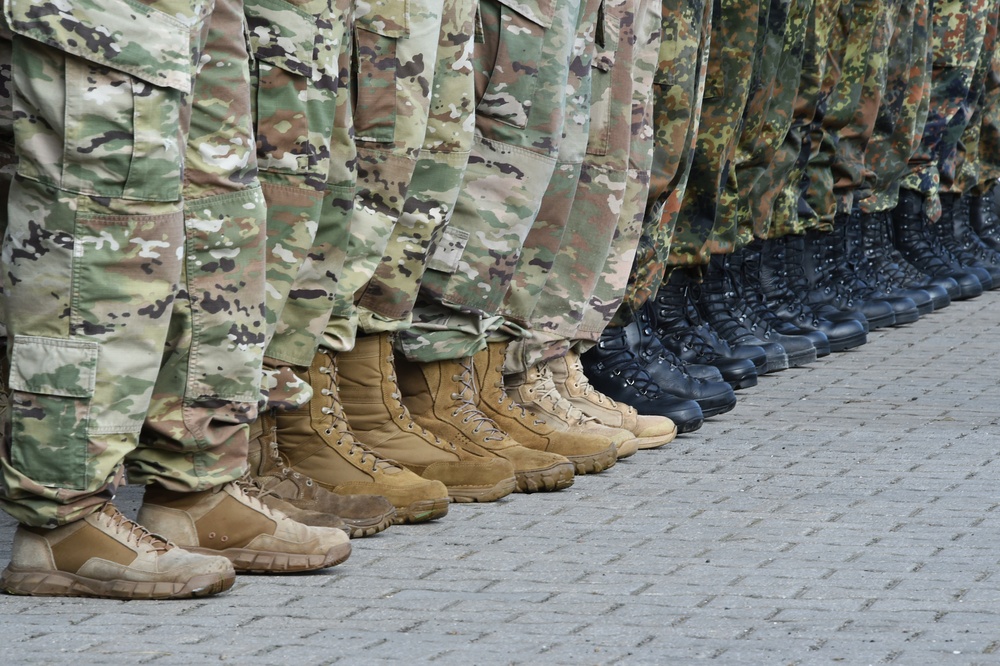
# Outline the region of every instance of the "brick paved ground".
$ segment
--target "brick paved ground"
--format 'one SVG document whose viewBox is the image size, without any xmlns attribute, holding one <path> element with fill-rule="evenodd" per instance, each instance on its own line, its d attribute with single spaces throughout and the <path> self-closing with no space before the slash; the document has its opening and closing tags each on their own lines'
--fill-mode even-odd
<svg viewBox="0 0 1000 666">
<path fill-rule="evenodd" d="M 323 575 L 241 578 L 232 592 L 215 599 L 183 602 L 130 602 L 0 597 L 0 663 L 283 664 L 429 662 L 448 664 L 681 664 L 701 660 L 724 664 L 1000 664 L 1000 409 L 998 405 L 1000 293 L 952 306 L 907 327 L 872 334 L 869 345 L 763 379 L 758 387 L 741 392 L 738 408 L 660 451 L 642 452 L 602 475 L 580 478 L 569 491 L 511 498 L 492 505 L 456 505 L 445 519 L 429 525 L 394 528 L 375 538 L 357 541 L 351 560 Z M 12 521 L 0 517 L 0 561 L 8 559 Z M 139 494 L 131 487 L 122 493 L 121 507 L 134 514 Z"/>
</svg>

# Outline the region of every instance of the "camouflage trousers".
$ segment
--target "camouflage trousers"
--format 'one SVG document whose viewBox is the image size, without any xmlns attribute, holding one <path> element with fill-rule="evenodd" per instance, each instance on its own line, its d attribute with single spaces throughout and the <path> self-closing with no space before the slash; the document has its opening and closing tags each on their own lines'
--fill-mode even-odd
<svg viewBox="0 0 1000 666">
<path fill-rule="evenodd" d="M 340 56 L 350 44 L 349 34 L 351 3 L 345 0 L 244 0 L 253 58 L 251 70 L 251 99 L 255 129 L 259 177 L 267 206 L 267 342 L 271 340 L 277 327 L 308 326 L 308 322 L 282 319 L 282 312 L 305 257 L 315 243 L 329 171 L 338 91 L 345 96 L 349 89 L 340 89 Z M 306 404 L 312 391 L 292 370 L 289 363 L 265 353 L 262 391 L 271 407 L 288 408 Z M 299 294 L 303 299 L 311 295 L 325 305 L 321 293 Z"/>
<path fill-rule="evenodd" d="M 748 109 L 748 121 L 741 135 L 737 165 L 739 192 L 739 206 L 737 210 L 738 244 L 741 248 L 756 238 L 768 238 L 772 235 L 771 220 L 774 206 L 785 187 L 799 155 L 784 149 L 788 145 L 794 118 L 794 111 L 809 33 L 809 24 L 813 13 L 813 0 L 792 0 L 789 6 L 771 6 L 769 25 L 774 26 L 762 35 L 761 65 Z M 778 27 L 784 23 L 784 31 Z"/>
<path fill-rule="evenodd" d="M 476 4 L 474 0 L 444 0 L 437 49 L 437 63 L 434 68 L 426 132 L 402 208 L 372 276 L 357 294 L 356 325 L 339 328 L 356 329 L 371 333 L 402 330 L 410 327 L 414 304 L 427 266 L 432 245 L 438 241 L 453 212 L 469 156 L 473 137 L 474 87 L 472 56 Z"/>
<path fill-rule="evenodd" d="M 577 193 L 588 144 L 591 119 L 592 74 L 598 13 L 599 8 L 607 8 L 606 4 L 593 0 L 586 0 L 580 4 L 580 18 L 577 28 L 577 41 L 568 71 L 562 135 L 555 167 L 531 227 L 523 242 L 500 312 L 504 319 L 503 329 L 496 337 L 510 340 L 504 368 L 508 373 L 524 371 L 524 353 L 529 340 L 534 336 L 533 316 L 547 280 L 573 280 L 574 275 L 552 274 L 555 260 L 562 247 L 573 203 Z M 564 317 L 566 303 L 561 301 L 541 319 L 547 322 Z"/>
<path fill-rule="evenodd" d="M 430 99 L 442 22 L 443 0 L 389 0 L 381 3 L 356 3 L 354 39 L 356 44 L 352 73 L 355 94 L 354 115 L 355 138 L 358 152 L 358 182 L 346 260 L 338 279 L 334 305 L 325 337 L 341 350 L 353 348 L 358 322 L 355 297 L 364 288 L 382 261 L 390 236 L 405 203 L 409 186 L 427 130 Z"/>
<path fill-rule="evenodd" d="M 284 370 L 290 366 L 310 366 L 329 323 L 338 284 L 346 258 L 351 224 L 355 209 L 355 196 L 357 181 L 357 149 L 354 138 L 354 117 L 352 97 L 349 93 L 351 84 L 352 50 L 351 9 L 344 11 L 348 28 L 345 32 L 345 42 L 338 58 L 338 82 L 330 142 L 330 152 L 313 243 L 304 257 L 292 283 L 274 334 L 267 347 L 265 362 L 283 369 L 275 379 L 293 383 Z"/>
<path fill-rule="evenodd" d="M 479 6 L 482 41 L 475 42 L 473 63 L 476 91 L 475 134 L 467 167 L 451 219 L 429 259 L 410 329 L 401 332 L 399 343 L 403 352 L 415 362 L 466 357 L 485 347 L 486 336 L 503 322 L 499 314 L 525 239 L 537 215 L 558 158 L 562 136 L 567 82 L 581 13 L 579 0 L 557 3 L 535 0 L 481 0 Z"/>
<path fill-rule="evenodd" d="M 587 141 L 575 194 L 571 201 L 562 202 L 567 213 L 563 242 L 552 262 L 552 267 L 528 319 L 529 334 L 512 341 L 507 353 L 505 369 L 512 373 L 565 354 L 577 342 L 597 339 L 618 307 L 632 263 L 646 202 L 652 158 L 652 82 L 660 40 L 660 0 L 605 0 L 601 9 L 603 39 L 597 44 L 591 70 L 591 95 Z M 631 117 L 631 123 L 615 122 L 614 118 Z"/>
<path fill-rule="evenodd" d="M 661 37 L 651 93 L 653 102 L 652 118 L 653 152 L 648 197 L 644 206 L 638 242 L 620 306 L 616 299 L 594 300 L 589 309 L 594 313 L 602 313 L 600 318 L 590 315 L 585 329 L 592 333 L 604 328 L 600 323 L 610 316 L 617 325 L 628 323 L 633 310 L 638 308 L 658 289 L 669 259 L 669 252 L 682 199 L 686 189 L 697 138 L 708 63 L 710 30 L 713 12 L 713 1 L 694 0 L 686 3 L 661 3 Z"/>
<path fill-rule="evenodd" d="M 908 161 L 922 132 L 928 109 L 930 88 L 928 3 L 910 3 L 902 2 L 893 7 L 893 33 L 890 41 L 886 84 L 871 137 L 865 153 L 865 196 L 859 201 L 860 211 L 870 213 L 892 210 L 897 204 L 901 176 L 905 173 Z"/>
<path fill-rule="evenodd" d="M 833 53 L 843 53 L 839 68 L 830 70 L 831 78 L 836 78 L 826 102 L 817 149 L 810 158 L 807 170 L 808 185 L 805 194 L 808 203 L 823 224 L 833 224 L 835 215 L 849 213 L 853 207 L 854 191 L 863 184 L 865 150 L 874 126 L 884 86 L 889 38 L 887 0 L 854 0 L 849 12 L 843 7 L 831 47 Z"/>
<path fill-rule="evenodd" d="M 969 121 L 971 113 L 968 103 L 972 82 L 984 41 L 991 0 L 938 0 L 932 4 L 931 16 L 932 36 L 932 66 L 929 110 L 920 142 L 908 161 L 908 169 L 902 180 L 902 187 L 920 192 L 925 198 L 925 212 L 931 221 L 940 218 L 941 210 L 938 195 L 942 188 L 946 191 L 950 191 L 952 174 L 941 172 L 942 165 L 948 164 Z"/>
<path fill-rule="evenodd" d="M 970 88 L 968 103 L 969 107 L 969 121 L 956 148 L 942 165 L 942 190 L 948 182 L 947 191 L 959 193 L 969 192 L 980 196 L 990 189 L 1000 175 L 1000 157 L 998 141 L 1000 137 L 996 105 L 1000 102 L 1000 55 L 997 51 L 998 22 L 1000 22 L 1000 0 L 990 0 L 983 45 Z"/>
<path fill-rule="evenodd" d="M 818 150 L 822 117 L 834 79 L 828 76 L 829 65 L 838 66 L 843 53 L 830 52 L 835 26 L 840 25 L 840 14 L 842 7 L 850 4 L 851 0 L 814 0 L 811 14 L 807 23 L 807 32 L 799 81 L 795 97 L 791 125 L 772 162 L 780 189 L 775 197 L 771 212 L 767 237 L 779 237 L 790 234 L 803 234 L 809 229 L 818 228 L 830 231 L 830 225 L 819 220 L 813 211 L 809 210 L 803 196 L 803 183 L 810 157 Z"/>
<path fill-rule="evenodd" d="M 767 0 L 733 0 L 721 3 L 722 14 L 713 16 L 711 42 L 705 93 L 691 172 L 671 242 L 669 265 L 705 265 L 712 254 L 732 252 L 735 247 L 737 230 L 735 220 L 719 213 L 731 209 L 738 197 L 735 167 L 737 144 L 741 132 L 743 115 L 750 93 L 761 9 L 767 7 Z"/>
<path fill-rule="evenodd" d="M 256 415 L 264 337 L 264 202 L 256 176 L 250 114 L 248 61 L 242 0 L 208 2 L 95 0 L 87 3 L 5 3 L 12 40 L 13 104 L 18 176 L 11 188 L 3 250 L 4 316 L 10 338 L 10 421 L 2 459 L 3 507 L 22 523 L 52 526 L 77 519 L 112 497 L 122 479 L 126 459 L 131 481 L 159 483 L 174 490 L 202 490 L 239 477 L 245 467 L 247 426 Z"/>
</svg>

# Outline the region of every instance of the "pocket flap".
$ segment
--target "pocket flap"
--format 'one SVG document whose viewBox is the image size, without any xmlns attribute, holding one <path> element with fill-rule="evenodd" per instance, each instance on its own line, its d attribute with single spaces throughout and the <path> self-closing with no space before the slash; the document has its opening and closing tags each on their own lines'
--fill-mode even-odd
<svg viewBox="0 0 1000 666">
<path fill-rule="evenodd" d="M 546 28 L 551 27 L 553 20 L 555 0 L 496 0 L 501 4 L 529 19 L 533 22 Z"/>
<path fill-rule="evenodd" d="M 311 78 L 314 70 L 316 40 L 318 32 L 316 17 L 299 7 L 283 0 L 246 0 L 244 6 L 249 25 L 250 41 L 254 56 L 291 73 Z"/>
<path fill-rule="evenodd" d="M 80 341 L 67 339 L 25 336 L 14 336 L 9 384 L 11 389 L 35 394 L 83 398 L 88 398 L 94 394 L 99 346 L 97 342 Z"/>
<path fill-rule="evenodd" d="M 356 26 L 376 34 L 393 38 L 406 37 L 409 33 L 409 5 L 407 0 L 358 0 L 356 4 L 355 17 Z"/>
<path fill-rule="evenodd" d="M 610 71 L 615 63 L 621 27 L 621 12 L 624 5 L 619 5 L 608 7 L 606 2 L 602 2 L 599 9 L 595 41 L 596 45 L 595 56 L 592 62 L 593 67 L 605 72 Z"/>
<path fill-rule="evenodd" d="M 201 24 L 188 25 L 165 13 L 129 0 L 83 0 L 71 2 L 38 2 L 34 0 L 5 0 L 5 16 L 12 32 L 62 51 L 131 75 L 154 85 L 190 93 L 192 89 L 192 41 L 194 32 Z"/>
</svg>

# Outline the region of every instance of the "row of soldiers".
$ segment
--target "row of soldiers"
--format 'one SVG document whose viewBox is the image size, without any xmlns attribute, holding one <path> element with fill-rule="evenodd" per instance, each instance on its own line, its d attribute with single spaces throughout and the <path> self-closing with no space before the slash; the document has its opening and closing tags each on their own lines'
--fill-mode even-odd
<svg viewBox="0 0 1000 666">
<path fill-rule="evenodd" d="M 660 446 L 736 405 L 734 390 L 754 386 L 759 376 L 865 343 L 869 329 L 900 324 L 1000 284 L 995 189 L 998 0 L 906 3 L 899 0 L 562 0 L 89 0 L 82 2 L 5 0 L 0 68 L 4 173 L 11 175 L 1 262 L 9 412 L 0 462 L 3 507 L 20 522 L 1 586 L 10 593 L 154 598 L 200 596 L 229 589 L 237 572 L 317 570 L 346 560 L 354 537 L 445 516 L 450 502 L 488 502 L 518 492 L 557 491 L 638 451 Z M 146 487 L 137 522 L 123 516 L 111 502 L 125 477 Z"/>
</svg>

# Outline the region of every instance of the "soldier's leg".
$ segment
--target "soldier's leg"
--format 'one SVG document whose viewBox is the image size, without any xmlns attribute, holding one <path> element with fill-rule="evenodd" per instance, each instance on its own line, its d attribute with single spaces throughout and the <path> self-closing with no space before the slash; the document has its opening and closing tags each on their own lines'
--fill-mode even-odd
<svg viewBox="0 0 1000 666">
<path fill-rule="evenodd" d="M 120 38 L 134 45 L 135 62 L 119 65 L 104 52 L 72 54 L 72 33 L 61 29 L 54 14 L 50 46 L 39 41 L 45 30 L 27 17 L 13 13 L 14 128 L 20 158 L 19 175 L 11 189 L 3 259 L 5 314 L 13 354 L 11 431 L 3 462 L 4 507 L 23 523 L 54 526 L 80 518 L 111 498 L 123 475 L 123 457 L 134 448 L 150 401 L 180 275 L 184 239 L 181 194 L 181 170 L 185 131 L 185 96 L 193 79 L 192 54 L 176 50 L 205 19 L 191 10 L 188 29 L 151 6 Z M 85 26 L 107 18 L 80 10 L 62 20 Z M 64 80 L 89 81 L 79 100 L 65 97 Z M 137 106 L 149 123 L 144 127 L 131 124 Z M 133 173 L 132 154 L 137 154 L 145 173 Z M 78 279 L 86 288 L 71 289 Z M 123 65 L 137 74 L 122 73 Z M 95 95 L 100 104 L 86 102 Z"/>
<path fill-rule="evenodd" d="M 550 188 L 542 208 L 562 207 L 567 223 L 563 242 L 530 317 L 528 334 L 513 339 L 508 346 L 505 382 L 518 402 L 573 431 L 606 433 L 617 444 L 619 457 L 633 453 L 642 445 L 649 447 L 667 442 L 675 435 L 675 425 L 666 418 L 652 428 L 647 424 L 615 433 L 606 427 L 628 425 L 619 413 L 610 425 L 587 419 L 586 414 L 562 397 L 553 377 L 557 367 L 567 367 L 564 359 L 581 322 L 584 309 L 600 279 L 619 280 L 622 291 L 635 249 L 636 234 L 645 206 L 652 157 L 651 94 L 652 76 L 656 66 L 661 4 L 656 2 L 620 2 L 603 4 L 605 42 L 599 45 L 592 70 L 589 141 L 573 201 L 560 200 Z M 631 244 L 622 239 L 616 248 L 612 241 L 622 215 L 629 220 Z M 623 254 L 614 258 L 621 275 L 601 275 L 613 249 Z M 612 118 L 631 117 L 631 123 L 613 123 Z M 531 299 L 520 298 L 522 306 Z"/>
<path fill-rule="evenodd" d="M 951 244 L 951 235 L 942 232 L 952 230 L 958 194 L 946 191 L 941 193 L 943 171 L 946 188 L 950 188 L 953 175 L 948 169 L 970 116 L 969 97 L 984 42 L 991 0 L 957 0 L 953 2 L 937 2 L 932 6 L 931 17 L 932 38 L 931 51 L 932 66 L 928 114 L 918 145 L 908 161 L 907 173 L 902 177 L 898 203 L 893 212 L 894 241 L 904 257 L 918 268 L 934 277 L 950 277 L 959 283 L 959 289 L 952 292 L 951 299 L 975 297 L 984 289 L 1000 287 L 1000 271 L 956 261 L 950 248 L 942 244 Z"/>
<path fill-rule="evenodd" d="M 407 192 L 428 126 L 428 115 L 443 9 L 443 0 L 423 0 L 416 2 L 397 1 L 381 4 L 356 3 L 355 24 L 355 58 L 353 68 L 355 100 L 354 118 L 358 156 L 358 187 L 346 262 L 338 279 L 337 292 L 329 326 L 329 336 L 343 340 L 344 350 L 352 347 L 358 324 L 357 297 L 371 278 L 382 260 L 393 229 L 407 199 Z"/>
<path fill-rule="evenodd" d="M 248 0 L 245 4 L 252 53 L 251 76 L 251 99 L 261 187 L 267 206 L 267 266 L 265 347 L 273 336 L 297 273 L 315 240 L 331 158 L 331 144 L 340 78 L 340 53 L 351 43 L 345 31 L 351 26 L 345 13 L 352 10 L 349 2 L 298 0 L 277 3 Z M 265 353 L 262 393 L 277 405 L 303 404 L 311 397 L 307 387 L 296 380 L 290 366 Z"/>
<path fill-rule="evenodd" d="M 497 344 L 486 350 L 486 337 L 503 321 L 497 314 L 509 285 L 524 240 L 539 209 L 559 154 L 568 74 L 581 13 L 580 3 L 502 2 L 483 0 L 479 7 L 483 39 L 476 44 L 474 65 L 476 80 L 476 135 L 455 212 L 428 264 L 414 316 L 414 326 L 400 335 L 401 348 L 410 362 L 398 365 L 400 385 L 411 412 L 421 425 L 468 450 L 505 458 L 514 465 L 519 490 L 557 490 L 572 483 L 573 463 L 545 449 L 568 442 L 547 422 L 533 426 L 521 407 L 514 408 L 500 381 L 504 350 Z M 516 421 L 502 426 L 518 431 L 506 434 L 481 409 L 499 408 Z M 600 466 L 614 463 L 614 448 L 607 442 L 611 459 Z"/>
<path fill-rule="evenodd" d="M 200 251 L 200 243 L 186 236 L 183 203 L 191 171 L 182 172 L 191 127 L 199 137 L 205 122 L 191 95 L 200 88 L 195 66 L 204 55 L 238 72 L 246 72 L 245 40 L 241 36 L 229 51 L 224 34 L 242 35 L 242 2 L 220 3 L 213 6 L 177 4 L 77 6 L 48 16 L 49 24 L 13 11 L 16 130 L 22 170 L 9 202 L 16 221 L 5 238 L 4 274 L 15 278 L 6 285 L 5 306 L 14 341 L 12 382 L 15 401 L 9 456 L 4 459 L 5 506 L 23 523 L 55 528 L 41 531 L 22 526 L 16 533 L 11 562 L 0 581 L 5 590 L 22 594 L 80 594 L 131 599 L 199 596 L 224 590 L 233 583 L 233 566 L 224 558 L 195 556 L 152 535 L 119 513 L 109 502 L 122 478 L 124 457 L 143 458 L 138 440 L 143 421 L 155 423 L 160 380 L 169 368 L 171 336 L 177 330 L 185 256 Z M 211 445 L 163 455 L 144 480 L 170 483 L 180 477 L 184 490 L 198 489 L 204 478 L 220 479 L 207 492 L 228 498 L 236 520 L 263 519 L 294 542 L 319 539 L 342 560 L 350 550 L 341 532 L 313 533 L 269 512 L 227 481 L 241 473 L 245 448 L 222 427 L 206 436 Z M 249 107 L 238 104 L 207 126 L 225 127 L 237 142 L 250 135 Z M 82 48 L 75 33 L 114 24 L 114 49 L 96 40 Z M 227 228 L 228 208 L 207 196 L 198 202 L 215 213 L 205 226 Z M 197 398 L 229 388 L 214 377 L 195 376 Z M 236 360 L 259 384 L 259 356 Z M 88 82 L 89 93 L 64 95 L 66 79 Z M 239 189 L 258 190 L 252 158 Z M 76 561 L 38 555 L 55 542 Z M 294 564 L 303 569 L 334 563 L 324 560 Z M 185 502 L 201 503 L 203 494 L 185 492 Z M 182 529 L 177 542 L 193 546 Z M 211 93 L 225 100 L 228 94 L 212 86 Z M 227 200 L 233 195 L 226 186 L 217 194 Z M 250 272 L 262 274 L 263 264 L 257 260 Z M 231 404 L 244 402 L 243 395 L 229 396 Z M 45 326 L 38 318 L 48 313 L 53 319 Z M 259 195 L 239 203 L 261 204 Z M 216 341 L 209 335 L 198 337 L 210 346 Z M 184 392 L 184 376 L 173 388 Z M 250 220 L 252 238 L 260 225 Z"/>
</svg>

